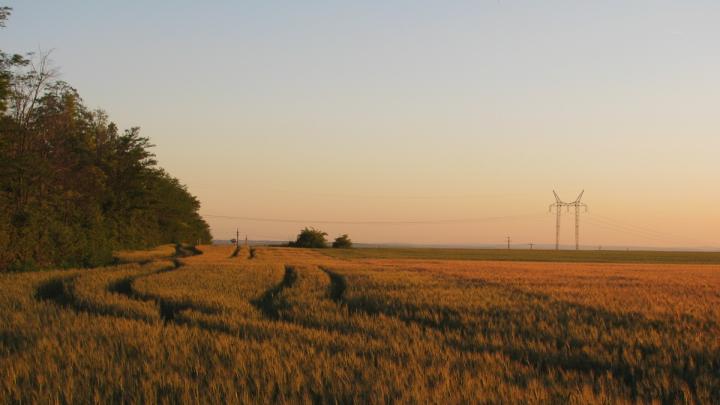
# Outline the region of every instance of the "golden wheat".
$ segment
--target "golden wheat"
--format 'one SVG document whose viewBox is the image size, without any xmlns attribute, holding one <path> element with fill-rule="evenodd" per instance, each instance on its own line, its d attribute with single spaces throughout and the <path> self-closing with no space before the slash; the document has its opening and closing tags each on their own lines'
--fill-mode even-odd
<svg viewBox="0 0 720 405">
<path fill-rule="evenodd" d="M 718 338 L 720 267 L 711 265 L 680 265 L 533 263 L 388 259 L 335 259 L 311 250 L 258 247 L 254 258 L 231 247 L 199 247 L 204 254 L 171 260 L 174 250 L 167 246 L 148 252 L 122 252 L 121 262 L 136 262 L 108 268 L 0 275 L 0 309 L 0 403 L 46 402 L 275 403 L 527 403 L 720 402 L 720 345 Z"/>
</svg>

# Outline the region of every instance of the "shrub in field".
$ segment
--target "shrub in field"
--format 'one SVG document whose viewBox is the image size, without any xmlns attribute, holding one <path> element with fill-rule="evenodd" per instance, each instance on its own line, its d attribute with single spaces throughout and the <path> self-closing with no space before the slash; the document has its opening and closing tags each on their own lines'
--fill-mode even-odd
<svg viewBox="0 0 720 405">
<path fill-rule="evenodd" d="M 290 245 L 292 247 L 309 248 L 327 248 L 327 241 L 326 239 L 327 233 L 317 229 L 313 228 L 308 228 L 306 227 L 299 233 L 297 237 L 295 242 L 291 242 Z"/>
<path fill-rule="evenodd" d="M 333 248 L 351 248 L 352 246 L 352 242 L 348 235 L 347 234 L 343 234 L 335 239 L 332 245 Z"/>
</svg>

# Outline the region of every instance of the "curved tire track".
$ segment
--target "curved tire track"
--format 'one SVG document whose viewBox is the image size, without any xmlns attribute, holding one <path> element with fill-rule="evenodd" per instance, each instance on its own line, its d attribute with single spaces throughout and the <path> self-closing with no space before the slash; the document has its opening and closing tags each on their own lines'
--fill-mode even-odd
<svg viewBox="0 0 720 405">
<path fill-rule="evenodd" d="M 77 306 L 73 291 L 73 283 L 78 276 L 67 276 L 49 279 L 38 286 L 34 295 L 34 298 L 40 301 L 51 301 L 61 307 L 75 309 L 77 312 L 83 310 Z"/>
<path fill-rule="evenodd" d="M 187 322 L 181 322 L 177 320 L 177 315 L 182 311 L 191 309 L 206 314 L 215 314 L 219 312 L 216 308 L 211 308 L 185 302 L 181 303 L 171 301 L 159 296 L 147 294 L 139 294 L 133 288 L 132 283 L 138 279 L 176 270 L 184 265 L 178 258 L 201 254 L 203 253 L 196 248 L 177 245 L 173 265 L 143 274 L 127 276 L 111 282 L 107 286 L 107 291 L 125 296 L 131 300 L 157 303 L 160 317 L 165 323 L 174 321 L 179 324 L 187 324 Z M 35 298 L 42 301 L 51 301 L 61 307 L 101 316 L 112 316 L 136 320 L 146 320 L 115 312 L 104 311 L 82 303 L 76 296 L 74 290 L 74 282 L 83 275 L 75 275 L 73 276 L 53 278 L 43 283 L 36 289 Z M 141 265 L 150 263 L 150 261 Z"/>
<path fill-rule="evenodd" d="M 290 288 L 296 283 L 298 276 L 297 270 L 293 266 L 285 265 L 285 272 L 282 280 L 280 283 L 264 292 L 259 298 L 251 301 L 251 303 L 267 317 L 274 320 L 280 320 L 280 311 L 290 305 L 280 294 L 285 288 Z"/>
<path fill-rule="evenodd" d="M 330 279 L 330 284 L 328 294 L 329 298 L 338 304 L 345 304 L 344 300 L 344 296 L 347 289 L 347 281 L 346 277 L 332 271 L 327 268 L 320 266 L 319 269 L 326 273 Z"/>
</svg>

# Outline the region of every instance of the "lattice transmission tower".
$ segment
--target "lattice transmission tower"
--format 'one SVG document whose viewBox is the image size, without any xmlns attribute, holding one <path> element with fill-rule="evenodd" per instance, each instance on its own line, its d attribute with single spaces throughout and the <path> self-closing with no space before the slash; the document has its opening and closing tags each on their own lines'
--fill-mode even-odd
<svg viewBox="0 0 720 405">
<path fill-rule="evenodd" d="M 574 202 L 564 202 L 553 189 L 553 193 L 556 201 L 548 207 L 551 213 L 554 207 L 556 211 L 556 242 L 555 246 L 556 250 L 559 250 L 559 246 L 561 223 L 562 208 L 565 207 L 568 213 L 570 212 L 570 208 L 573 207 L 575 212 L 575 246 L 576 250 L 579 250 L 580 229 L 580 219 L 581 207 L 584 208 L 587 213 L 587 205 L 581 202 L 584 193 L 583 189 Z"/>
</svg>

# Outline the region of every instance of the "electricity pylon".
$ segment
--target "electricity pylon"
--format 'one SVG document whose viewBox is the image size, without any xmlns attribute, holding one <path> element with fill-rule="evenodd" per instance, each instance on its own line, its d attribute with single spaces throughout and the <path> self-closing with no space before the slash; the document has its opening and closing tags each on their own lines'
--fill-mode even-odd
<svg viewBox="0 0 720 405">
<path fill-rule="evenodd" d="M 580 208 L 583 207 L 587 213 L 587 205 L 581 202 L 582 197 L 584 193 L 584 189 L 573 202 L 568 204 L 568 210 L 570 206 L 574 206 L 575 216 L 575 238 L 576 250 L 579 250 L 580 228 Z"/>
<path fill-rule="evenodd" d="M 575 201 L 567 203 L 562 201 L 558 195 L 553 189 L 553 192 L 556 202 L 549 206 L 549 212 L 551 212 L 554 207 L 556 210 L 556 250 L 559 250 L 560 229 L 562 208 L 566 206 L 568 214 L 570 210 L 570 207 L 574 207 L 575 213 L 575 242 L 576 250 L 579 250 L 580 226 L 580 208 L 584 207 L 587 213 L 587 205 L 581 202 L 584 192 L 584 190 L 579 194 Z"/>
<path fill-rule="evenodd" d="M 565 204 L 553 189 L 553 193 L 555 197 L 556 201 L 555 203 L 549 206 L 549 212 L 551 212 L 554 207 L 556 210 L 556 250 L 559 250 L 560 225 L 561 223 L 561 212 L 562 208 Z"/>
</svg>

